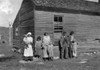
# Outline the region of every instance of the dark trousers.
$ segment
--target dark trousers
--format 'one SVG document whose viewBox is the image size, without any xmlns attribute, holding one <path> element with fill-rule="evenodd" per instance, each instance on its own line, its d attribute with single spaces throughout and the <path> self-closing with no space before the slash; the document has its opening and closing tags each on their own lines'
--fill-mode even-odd
<svg viewBox="0 0 100 70">
<path fill-rule="evenodd" d="M 72 58 L 73 57 L 73 53 L 72 48 L 70 45 L 68 48 L 68 52 L 69 58 Z"/>
<path fill-rule="evenodd" d="M 68 47 L 64 46 L 60 48 L 60 59 L 64 59 L 68 58 Z"/>
</svg>

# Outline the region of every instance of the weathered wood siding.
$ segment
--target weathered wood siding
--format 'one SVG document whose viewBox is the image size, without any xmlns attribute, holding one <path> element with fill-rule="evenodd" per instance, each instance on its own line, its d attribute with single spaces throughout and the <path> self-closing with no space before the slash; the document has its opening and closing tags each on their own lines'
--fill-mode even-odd
<svg viewBox="0 0 100 70">
<path fill-rule="evenodd" d="M 36 37 L 34 38 L 37 38 L 37 36 L 43 36 L 44 32 L 48 32 L 51 36 L 52 38 L 53 34 L 53 21 L 52 23 L 53 19 L 52 18 L 53 16 L 51 12 L 37 11 L 35 11 L 35 35 Z"/>
<path fill-rule="evenodd" d="M 75 31 L 76 36 L 77 40 L 82 41 L 94 40 L 96 38 L 100 38 L 100 16 L 85 15 L 81 14 L 64 14 L 64 29 L 67 31 L 71 31 L 71 30 Z"/>
<path fill-rule="evenodd" d="M 16 36 L 16 28 L 20 28 L 18 27 L 20 23 L 19 18 L 19 13 L 18 13 L 13 24 L 13 47 L 19 47 L 20 45 L 20 37 L 18 36 Z M 18 31 L 18 33 L 19 33 L 19 32 Z"/>
<path fill-rule="evenodd" d="M 93 40 L 96 38 L 100 38 L 100 16 L 96 16 L 90 15 L 80 14 L 66 13 L 49 12 L 45 11 L 37 11 L 39 10 L 35 11 L 35 34 L 36 36 L 40 35 L 44 35 L 42 34 L 47 31 L 53 33 L 53 27 L 54 19 L 54 15 L 59 15 L 63 16 L 63 20 L 62 24 L 63 22 L 63 27 L 66 32 L 75 31 L 75 36 L 78 41 L 82 41 Z"/>
<path fill-rule="evenodd" d="M 17 16 L 14 23 L 13 28 L 14 28 L 13 31 L 14 29 L 13 34 L 14 39 L 13 42 L 14 46 L 18 46 L 18 47 L 22 46 L 22 44 L 21 46 L 24 35 L 25 34 L 29 32 L 33 32 L 32 33 L 34 37 L 34 14 L 33 7 L 34 9 L 33 3 L 29 0 L 23 0 L 21 7 Z M 18 36 L 15 35 L 16 29 L 17 27 L 18 29 Z"/>
<path fill-rule="evenodd" d="M 34 24 L 33 20 L 34 16 L 34 12 L 33 9 L 34 7 L 31 1 L 25 0 L 24 0 L 21 7 L 19 17 L 20 22 L 20 26 L 25 27 L 29 26 L 33 26 Z"/>
</svg>

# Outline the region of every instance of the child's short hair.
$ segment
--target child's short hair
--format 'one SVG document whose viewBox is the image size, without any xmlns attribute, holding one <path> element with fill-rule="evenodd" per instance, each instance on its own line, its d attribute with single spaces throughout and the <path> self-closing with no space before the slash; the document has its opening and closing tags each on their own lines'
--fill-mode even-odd
<svg viewBox="0 0 100 70">
<path fill-rule="evenodd" d="M 75 43 L 75 41 L 72 41 L 72 43 Z"/>
<path fill-rule="evenodd" d="M 45 36 L 49 33 L 45 32 L 44 35 Z"/>
<path fill-rule="evenodd" d="M 74 31 L 72 31 L 71 30 L 70 35 L 73 35 L 74 33 Z"/>
<path fill-rule="evenodd" d="M 41 36 L 38 36 L 37 39 L 37 41 L 41 40 Z"/>
</svg>

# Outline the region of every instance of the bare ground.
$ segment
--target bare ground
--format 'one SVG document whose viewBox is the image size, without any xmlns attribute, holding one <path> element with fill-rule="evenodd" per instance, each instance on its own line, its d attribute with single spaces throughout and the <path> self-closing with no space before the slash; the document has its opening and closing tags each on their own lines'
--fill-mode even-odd
<svg viewBox="0 0 100 70">
<path fill-rule="evenodd" d="M 64 60 L 66 59 L 60 60 L 62 59 L 58 59 L 51 61 L 45 61 L 45 62 L 41 60 L 35 61 L 30 62 L 32 63 L 22 63 L 18 62 L 21 60 L 21 55 L 17 53 L 11 52 L 13 51 L 8 51 L 5 53 L 6 55 L 5 57 L 1 57 L 0 60 L 0 70 L 100 70 L 100 61 L 99 63 L 100 59 L 100 48 L 91 47 L 89 48 L 78 48 L 78 58 L 68 59 Z M 53 52 L 57 55 L 54 56 L 58 56 L 58 52 L 57 50 L 59 49 L 57 49 Z"/>
</svg>

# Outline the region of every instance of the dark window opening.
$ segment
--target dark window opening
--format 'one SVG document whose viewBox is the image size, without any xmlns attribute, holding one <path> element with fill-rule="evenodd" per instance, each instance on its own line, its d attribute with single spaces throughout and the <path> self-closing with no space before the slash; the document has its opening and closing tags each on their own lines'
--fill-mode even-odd
<svg viewBox="0 0 100 70">
<path fill-rule="evenodd" d="M 55 29 L 62 30 L 64 28 L 53 28 Z"/>
<path fill-rule="evenodd" d="M 58 20 L 58 18 L 56 17 L 54 17 L 54 21 L 57 22 Z"/>
<path fill-rule="evenodd" d="M 56 15 L 54 15 L 54 22 L 62 22 L 63 20 L 62 16 Z"/>
<path fill-rule="evenodd" d="M 63 30 L 63 26 L 62 26 L 58 25 L 60 26 L 54 26 L 54 32 L 56 33 L 64 31 Z"/>
<path fill-rule="evenodd" d="M 62 22 L 62 17 L 59 17 L 59 22 Z"/>
</svg>

